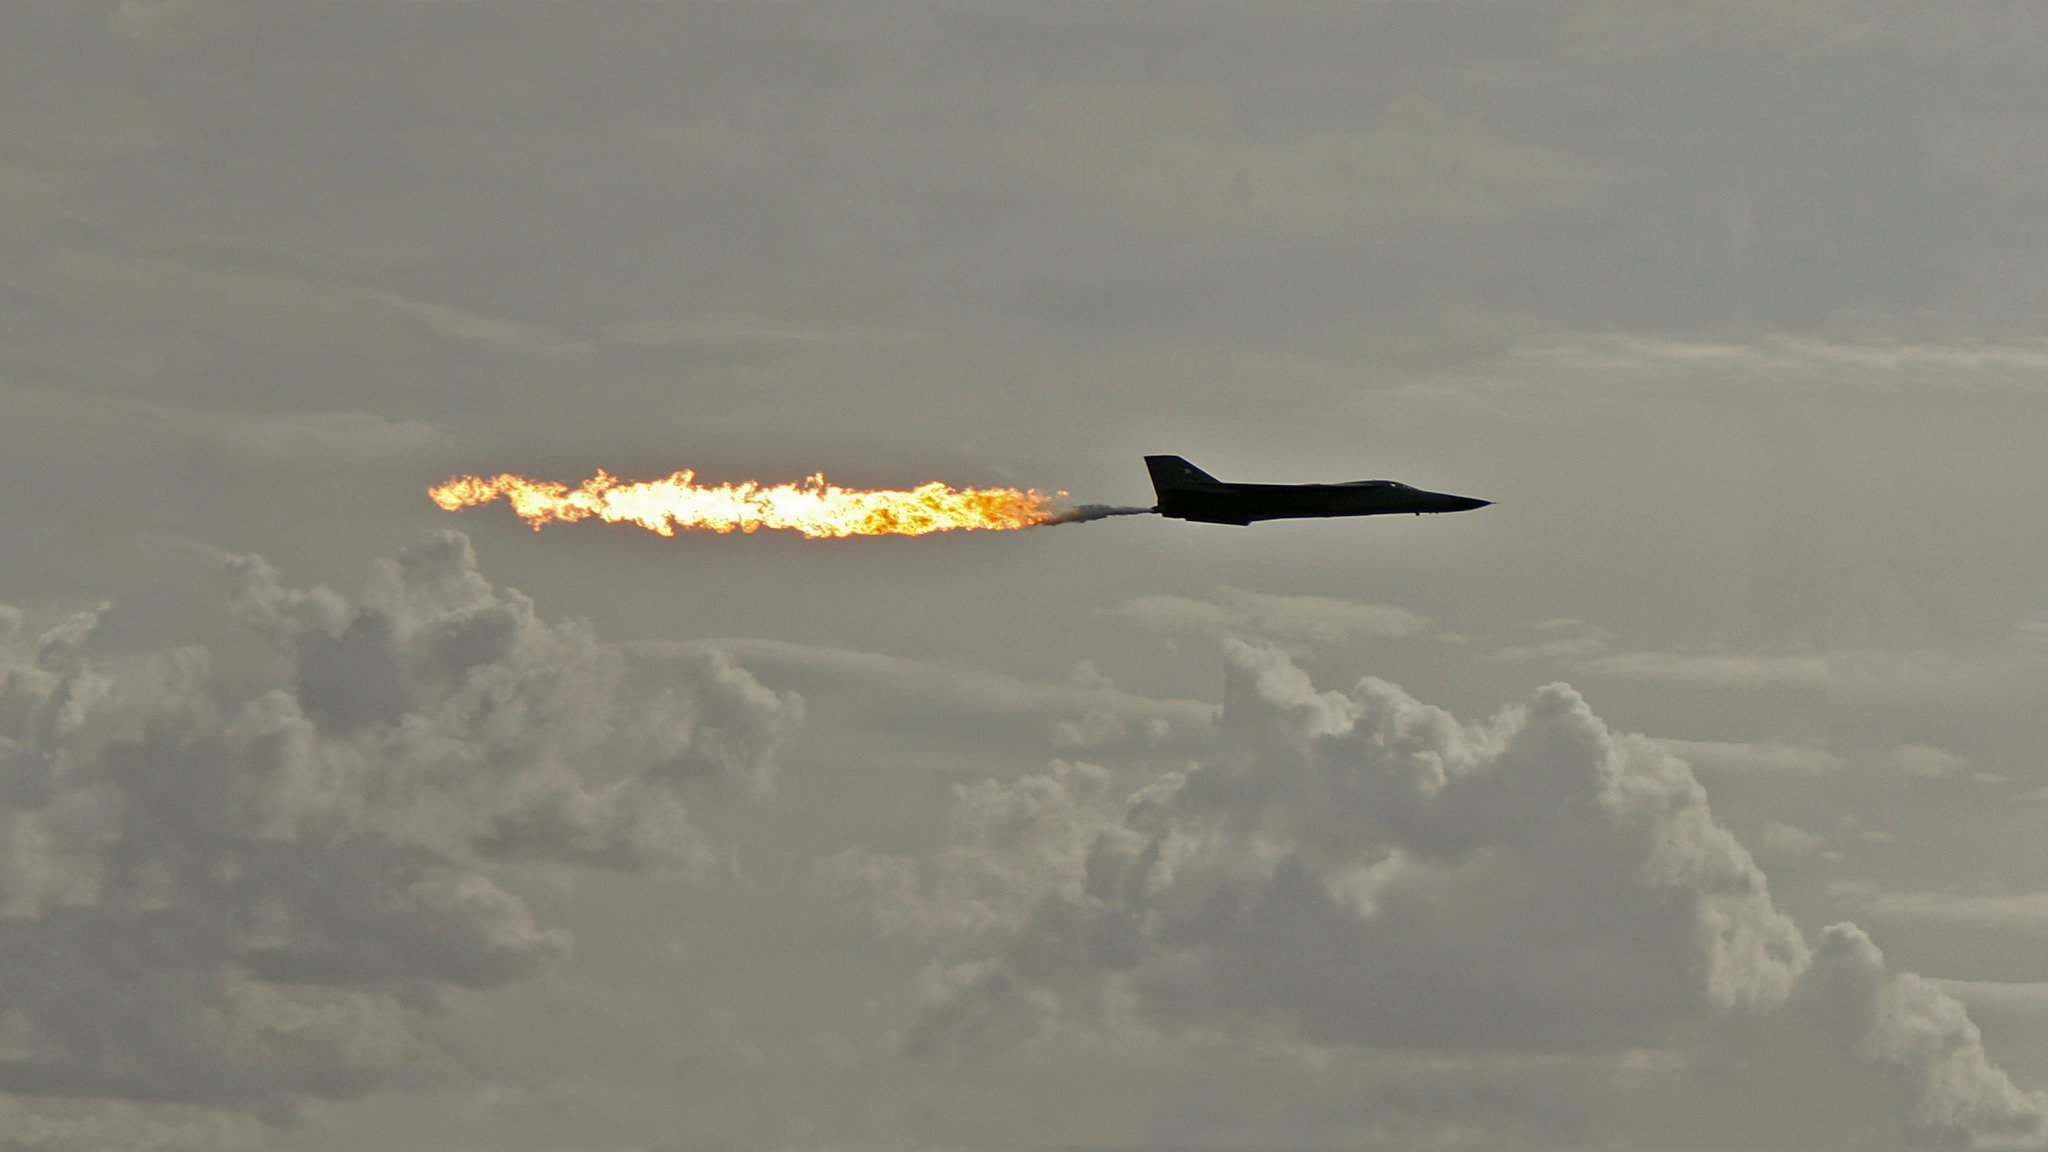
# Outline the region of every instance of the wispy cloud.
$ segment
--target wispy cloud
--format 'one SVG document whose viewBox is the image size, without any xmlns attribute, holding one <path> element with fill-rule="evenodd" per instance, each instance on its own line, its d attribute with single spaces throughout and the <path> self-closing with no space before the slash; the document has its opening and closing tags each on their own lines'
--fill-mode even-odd
<svg viewBox="0 0 2048 1152">
<path fill-rule="evenodd" d="M 1112 616 L 1150 631 L 1169 635 L 1261 637 L 1274 640 L 1323 644 L 1355 643 L 1371 639 L 1402 637 L 1420 633 L 1428 627 L 1428 619 L 1397 606 L 1321 596 L 1267 594 L 1222 586 L 1203 598 L 1157 594 L 1130 599 L 1112 610 Z"/>
<path fill-rule="evenodd" d="M 928 339 L 928 334 L 906 329 L 797 323 L 752 316 L 715 316 L 690 319 L 645 321 L 606 327 L 598 333 L 602 342 L 641 346 L 666 346 L 713 342 L 750 342 L 830 345 L 845 344 L 879 344 L 913 342 Z"/>
<path fill-rule="evenodd" d="M 1787 389 L 1820 389 L 1905 394 L 2048 393 L 2048 341 L 1929 341 L 1832 339 L 1802 334 L 1786 334 L 1744 343 L 1687 341 L 1616 333 L 1567 335 L 1521 346 L 1501 361 L 1495 369 L 1474 374 L 1445 387 L 1462 390 L 1523 392 L 1556 386 L 1661 390 L 1708 388 L 1779 393 Z M 1436 386 L 1420 385 L 1411 390 L 1430 391 Z"/>
<path fill-rule="evenodd" d="M 1213 731 L 1216 705 L 1192 700 L 1151 698 L 1119 689 L 1084 663 L 1066 683 L 1035 680 L 954 664 L 756 638 L 735 638 L 692 642 L 644 642 L 627 649 L 640 661 L 698 660 L 707 651 L 730 652 L 767 683 L 795 690 L 822 706 L 849 701 L 862 722 L 898 729 L 905 727 L 957 731 L 971 723 L 973 736 L 986 745 L 1004 725 L 1022 725 L 1014 732 L 1034 754 L 1048 736 L 1063 750 L 1102 754 L 1117 748 L 1150 751 L 1186 751 L 1206 745 Z"/>
<path fill-rule="evenodd" d="M 1818 691 L 1828 679 L 1828 662 L 1822 655 L 1801 653 L 1681 652 L 1636 651 L 1609 654 L 1588 660 L 1579 667 L 1593 675 L 1671 684 L 1718 688 L 1784 689 Z"/>
<path fill-rule="evenodd" d="M 1796 776 L 1815 776 L 1837 771 L 1843 766 L 1840 758 L 1823 748 L 1800 744 L 1717 742 L 1664 738 L 1659 741 L 1669 751 L 1699 768 L 1711 771 L 1781 773 Z"/>
</svg>

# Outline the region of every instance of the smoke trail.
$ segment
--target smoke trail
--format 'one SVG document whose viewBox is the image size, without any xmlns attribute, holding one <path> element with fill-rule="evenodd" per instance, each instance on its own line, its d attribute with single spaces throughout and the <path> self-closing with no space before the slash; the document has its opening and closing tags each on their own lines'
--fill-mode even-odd
<svg viewBox="0 0 2048 1152">
<path fill-rule="evenodd" d="M 1120 506 L 1101 504 L 1084 504 L 1054 513 L 1040 523 L 1046 525 L 1073 523 L 1083 523 L 1113 517 L 1152 514 L 1157 512 L 1157 507 Z"/>
</svg>

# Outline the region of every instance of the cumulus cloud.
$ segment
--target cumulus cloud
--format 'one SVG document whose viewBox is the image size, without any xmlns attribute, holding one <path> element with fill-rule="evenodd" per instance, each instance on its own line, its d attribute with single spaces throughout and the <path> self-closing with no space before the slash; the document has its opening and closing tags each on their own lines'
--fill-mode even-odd
<svg viewBox="0 0 2048 1152">
<path fill-rule="evenodd" d="M 540 859 L 613 869 L 689 863 L 707 854 L 684 803 L 754 789 L 767 777 L 775 745 L 797 717 L 796 700 L 767 691 L 725 654 L 707 651 L 650 679 L 578 625 L 544 622 L 524 595 L 494 587 L 478 572 L 467 538 L 446 532 L 383 562 L 360 596 L 289 587 L 259 558 L 230 564 L 236 637 L 218 652 L 195 647 L 103 659 L 92 651 L 97 611 L 0 644 L 0 984 L 12 990 L 0 1023 L 0 1092 L 229 1110 L 210 1119 L 141 1117 L 171 1133 L 236 1125 L 243 1114 L 280 1115 L 302 1096 L 347 1097 L 444 1063 L 415 1027 L 438 988 L 494 988 L 564 956 L 572 942 L 486 874 L 492 858 Z M 0 1140 L 25 1146 L 86 1146 L 114 1113 L 69 1118 L 15 1108 Z"/>
<path fill-rule="evenodd" d="M 1321 691 L 1275 648 L 1232 644 L 1220 730 L 1226 752 L 1132 788 L 1087 763 L 1057 763 L 1043 775 L 960 788 L 949 845 L 927 861 L 852 853 L 831 863 L 836 874 L 868 892 L 884 929 L 926 941 L 933 950 L 924 1012 L 905 1040 L 913 1054 L 973 1054 L 1079 1029 L 1291 1035 L 1329 1047 L 1443 1054 L 1596 1054 L 1658 1049 L 1682 1034 L 1741 1031 L 1742 1022 L 1796 1020 L 1826 1033 L 1842 1065 L 1898 1083 L 1905 1130 L 1922 1140 L 2037 1134 L 2047 1102 L 2018 1090 L 1991 1063 L 1958 1004 L 1927 982 L 1892 973 L 1852 927 L 1829 930 L 1817 961 L 1747 850 L 1717 821 L 1689 767 L 1651 739 L 1612 733 L 1568 686 L 1544 687 L 1529 705 L 1469 724 L 1370 677 L 1346 693 Z"/>
<path fill-rule="evenodd" d="M 1908 1135 L 1923 1143 L 1952 1144 L 1983 1138 L 2037 1142 L 2042 1138 L 2048 1095 L 2020 1090 L 1986 1055 L 1978 1027 L 1970 1020 L 1962 1003 L 1930 981 L 1913 974 L 1889 972 L 1879 949 L 1861 929 L 1847 923 L 1830 926 L 1822 932 L 1811 971 L 1801 987 L 1802 1006 L 1832 1026 L 1857 1058 L 1884 1069 L 1903 1108 Z"/>
</svg>

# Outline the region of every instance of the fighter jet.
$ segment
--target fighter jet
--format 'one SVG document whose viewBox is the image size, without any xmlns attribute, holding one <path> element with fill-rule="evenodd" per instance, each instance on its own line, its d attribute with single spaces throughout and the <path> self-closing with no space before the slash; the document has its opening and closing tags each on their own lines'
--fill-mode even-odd
<svg viewBox="0 0 2048 1152">
<path fill-rule="evenodd" d="M 1163 516 L 1201 522 L 1242 525 L 1269 519 L 1467 511 L 1488 505 L 1491 501 L 1420 490 L 1392 480 L 1364 480 L 1333 484 L 1262 484 L 1221 482 L 1178 456 L 1154 455 L 1144 457 L 1159 501 L 1154 511 Z"/>
</svg>

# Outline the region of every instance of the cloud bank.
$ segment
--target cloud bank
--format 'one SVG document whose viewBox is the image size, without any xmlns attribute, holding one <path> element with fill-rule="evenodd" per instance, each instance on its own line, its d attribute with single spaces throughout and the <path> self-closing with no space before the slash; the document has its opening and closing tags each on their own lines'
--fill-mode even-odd
<svg viewBox="0 0 2048 1152">
<path fill-rule="evenodd" d="M 466 537 L 446 532 L 383 562 L 359 597 L 285 586 L 268 563 L 249 556 L 230 563 L 235 635 L 216 652 L 197 647 L 103 658 L 92 649 L 100 612 L 84 612 L 30 637 L 18 612 L 0 613 L 0 981 L 0 1093 L 0 1141 L 16 1147 L 219 1144 L 260 1131 L 251 1117 L 284 1118 L 303 1097 L 338 1097 L 457 1072 L 420 1026 L 442 990 L 495 987 L 531 974 L 567 953 L 573 943 L 488 875 L 491 860 L 534 859 L 613 869 L 689 864 L 708 853 L 684 803 L 751 791 L 768 777 L 775 747 L 797 718 L 797 701 L 766 690 L 728 657 L 708 650 L 655 681 L 576 625 L 544 622 L 530 600 L 481 576 Z M 80 1114 L 77 1101 L 127 1101 Z"/>
<path fill-rule="evenodd" d="M 1893 972 L 1856 926 L 1829 927 L 1814 945 L 1776 904 L 1751 854 L 1717 821 L 1689 767 L 1651 739 L 1612 733 L 1567 685 L 1543 687 L 1529 705 L 1469 724 L 1370 677 L 1347 693 L 1323 692 L 1272 646 L 1231 643 L 1220 732 L 1225 752 L 1129 788 L 1107 770 L 1070 762 L 1010 784 L 991 782 L 960 789 L 948 845 L 929 859 L 849 854 L 831 867 L 866 890 L 882 928 L 930 944 L 926 1008 L 904 1039 L 913 1055 L 971 1056 L 1081 1031 L 1290 1036 L 1329 1048 L 1473 1057 L 1591 1056 L 1669 1050 L 1681 1061 L 1703 1056 L 1703 1035 L 1767 1061 L 1788 1032 L 1896 1102 L 1898 1131 L 1919 1143 L 2040 1139 L 2048 1097 L 2019 1089 L 1991 1062 L 1961 1005 L 1925 979 Z"/>
</svg>

